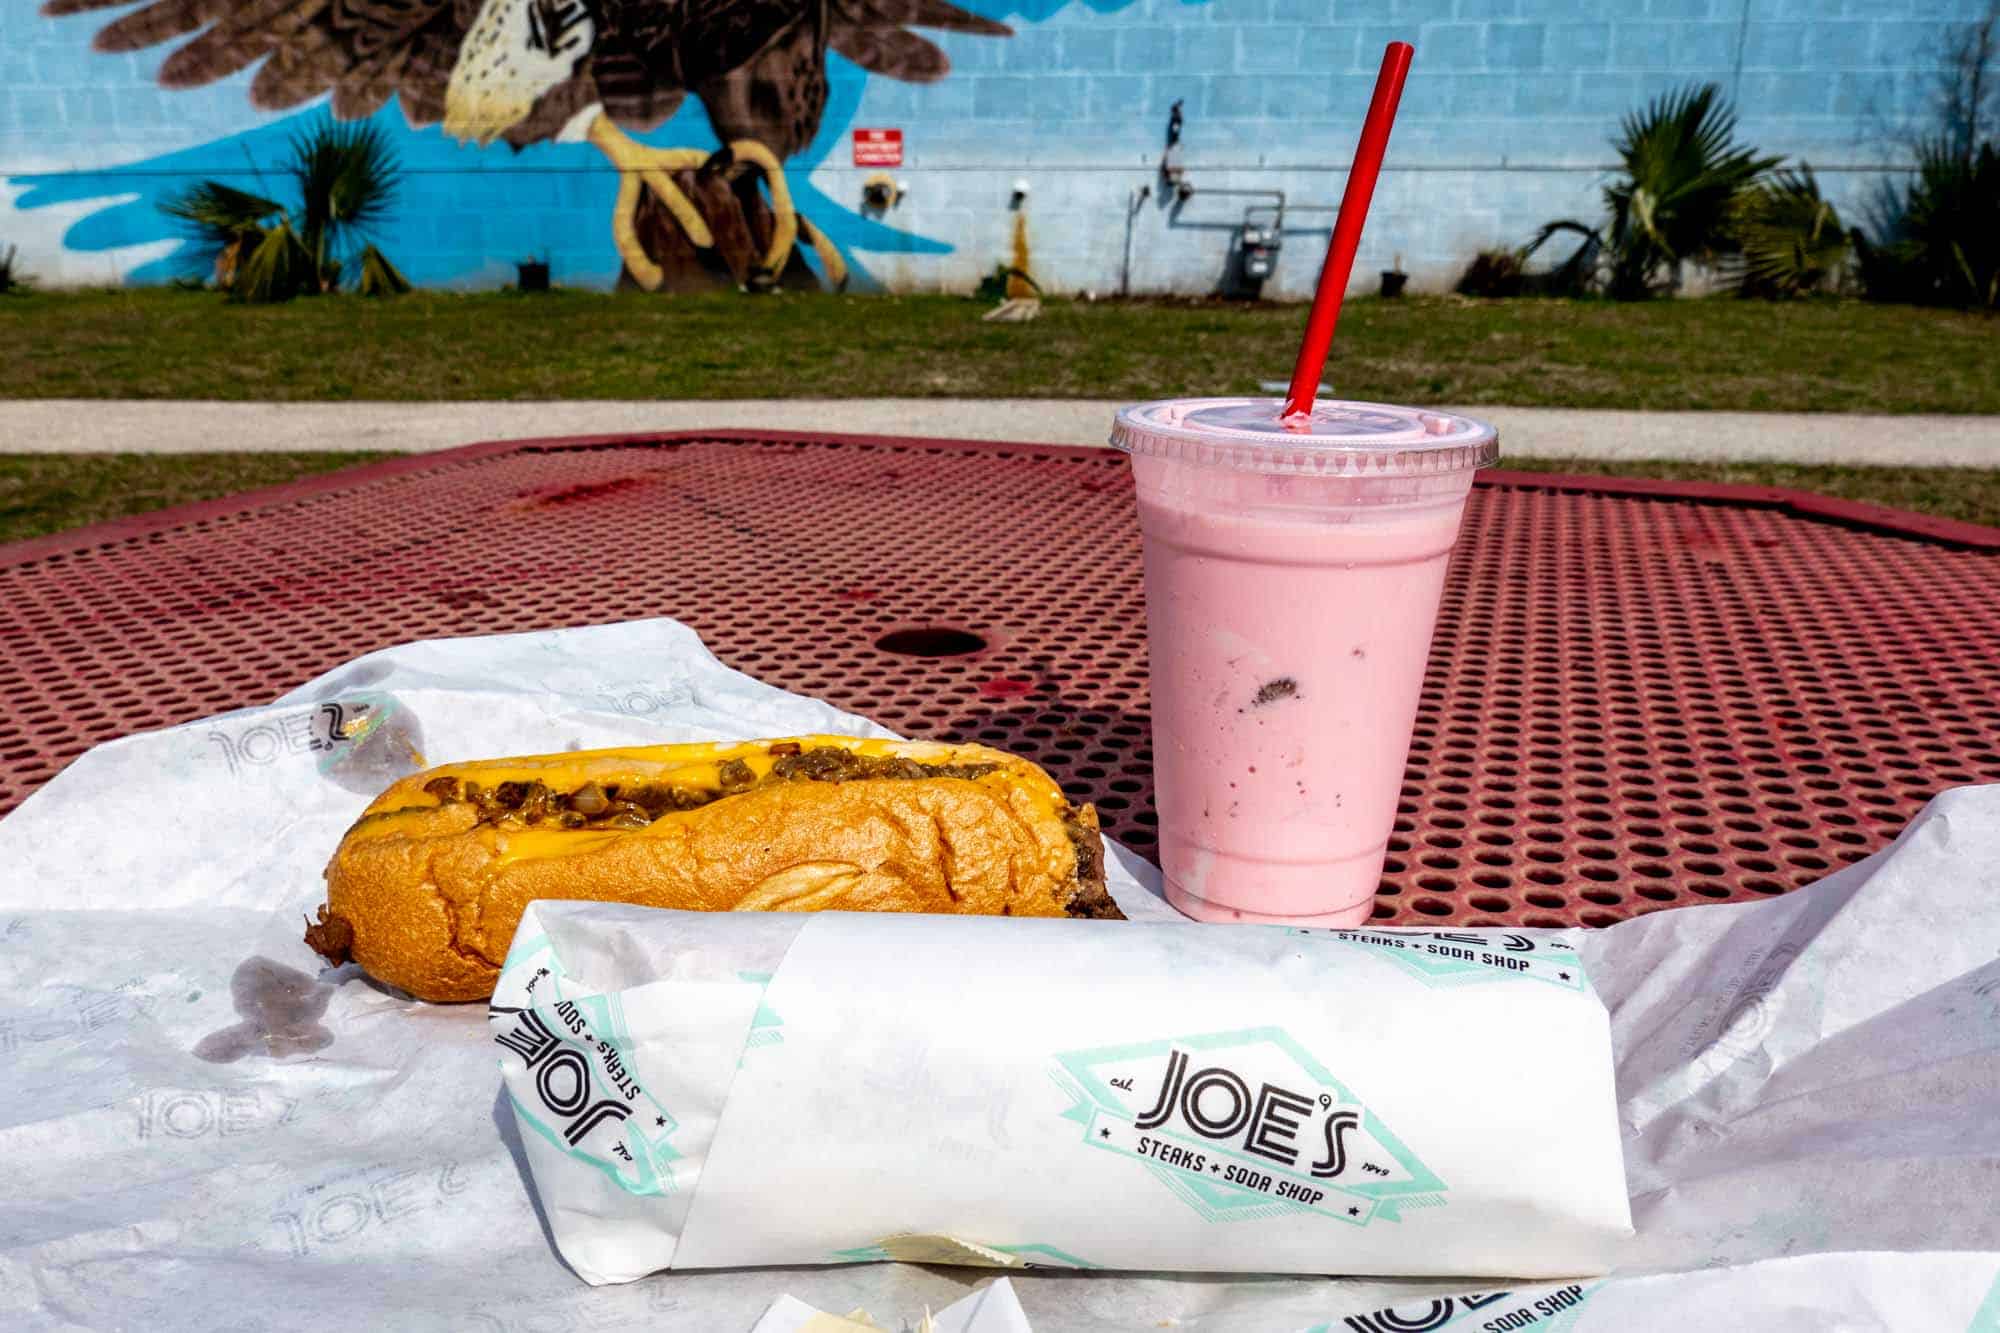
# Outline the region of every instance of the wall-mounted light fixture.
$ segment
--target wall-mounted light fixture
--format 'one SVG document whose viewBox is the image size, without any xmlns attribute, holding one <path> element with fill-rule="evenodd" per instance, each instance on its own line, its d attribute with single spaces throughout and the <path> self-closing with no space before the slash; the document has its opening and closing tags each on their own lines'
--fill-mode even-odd
<svg viewBox="0 0 2000 1333">
<path fill-rule="evenodd" d="M 883 213 L 899 204 L 907 188 L 904 182 L 898 181 L 886 173 L 878 172 L 867 177 L 862 184 L 862 211 L 877 214 Z"/>
</svg>

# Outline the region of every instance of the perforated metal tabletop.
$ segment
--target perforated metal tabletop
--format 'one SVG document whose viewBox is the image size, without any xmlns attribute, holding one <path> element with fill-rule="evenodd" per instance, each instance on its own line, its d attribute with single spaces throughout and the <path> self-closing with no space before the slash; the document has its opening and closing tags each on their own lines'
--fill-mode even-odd
<svg viewBox="0 0 2000 1333">
<path fill-rule="evenodd" d="M 913 736 L 990 742 L 1032 756 L 1101 812 L 1107 831 L 1148 855 L 1155 849 L 1143 604 L 1132 489 L 1123 457 L 1106 451 L 714 431 L 708 434 L 488 445 L 379 464 L 272 490 L 0 548 L 0 805 L 9 810 L 90 744 L 266 700 L 342 661 L 400 641 L 670 615 L 692 624 L 725 662 L 783 687 L 823 697 Z M 1415 924 L 1605 924 L 1645 910 L 1787 892 L 1879 847 L 1937 790 L 2000 777 L 2000 532 L 1770 491 L 1490 473 L 1475 492 L 1450 575 L 1376 919 Z"/>
</svg>

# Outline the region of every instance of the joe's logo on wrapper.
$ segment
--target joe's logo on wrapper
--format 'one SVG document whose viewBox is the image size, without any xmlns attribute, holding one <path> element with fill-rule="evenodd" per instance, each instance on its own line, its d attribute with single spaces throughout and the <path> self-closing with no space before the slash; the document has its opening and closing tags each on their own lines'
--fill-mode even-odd
<svg viewBox="0 0 2000 1333">
<path fill-rule="evenodd" d="M 1191 1057 L 1185 1050 L 1172 1048 L 1156 1104 L 1133 1123 L 1143 1131 L 1178 1125 L 1213 1141 L 1233 1141 L 1241 1133 L 1241 1149 L 1297 1170 L 1302 1161 L 1297 1136 L 1303 1118 L 1313 1115 L 1314 1097 L 1267 1083 L 1260 1087 L 1253 1101 L 1246 1080 L 1225 1066 L 1208 1066 L 1189 1073 Z M 1313 1178 L 1332 1178 L 1344 1173 L 1346 1165 L 1346 1137 L 1359 1126 L 1359 1113 L 1342 1107 L 1321 1118 L 1325 1156 L 1309 1165 Z M 1331 1095 L 1321 1093 L 1322 1105 L 1330 1106 Z"/>
<path fill-rule="evenodd" d="M 1573 1283 L 1558 1287 L 1431 1298 L 1381 1309 L 1370 1313 L 1344 1316 L 1339 1325 L 1322 1324 L 1306 1329 L 1306 1333 L 1423 1333 L 1508 1333 L 1531 1328 L 1540 1333 L 1558 1333 L 1574 1327 L 1587 1300 L 1600 1284 Z"/>
<path fill-rule="evenodd" d="M 1075 1103 L 1064 1116 L 1084 1126 L 1087 1145 L 1138 1159 L 1161 1182 L 1210 1221 L 1264 1218 L 1288 1212 L 1315 1213 L 1355 1225 L 1397 1219 L 1404 1208 L 1442 1206 L 1445 1186 L 1369 1109 L 1284 1030 L 1269 1026 L 1058 1054 L 1056 1079 Z"/>
<path fill-rule="evenodd" d="M 517 1015 L 514 1029 L 497 1035 L 496 1042 L 520 1055 L 535 1075 L 534 1083 L 543 1109 L 566 1121 L 561 1130 L 563 1141 L 571 1146 L 579 1145 L 599 1124 L 626 1120 L 632 1113 L 630 1101 L 637 1098 L 636 1084 L 620 1088 L 623 1098 L 594 1097 L 589 1058 L 554 1033 L 540 1015 L 529 1009 Z M 560 1016 L 580 1034 L 585 1020 L 572 1002 L 566 1001 L 556 1007 Z M 615 1065 L 615 1051 L 605 1053 Z"/>
<path fill-rule="evenodd" d="M 309 709 L 266 714 L 248 726 L 234 731 L 212 730 L 206 735 L 234 777 L 253 767 L 265 767 L 289 755 L 312 753 L 322 774 L 348 790 L 373 796 L 397 779 L 425 768 L 422 728 L 414 712 L 389 693 L 369 692 L 318 703 Z"/>
<path fill-rule="evenodd" d="M 672 1163 L 679 1155 L 668 1142 L 678 1123 L 643 1087 L 630 1066 L 630 1046 L 616 996 L 601 995 L 557 1000 L 549 1006 L 491 1010 L 496 1042 L 505 1052 L 503 1066 L 518 1059 L 526 1077 L 508 1079 L 519 1119 L 561 1150 L 606 1172 L 621 1188 L 636 1194 L 662 1194 L 674 1189 Z M 552 975 L 545 968 L 536 979 Z"/>
<path fill-rule="evenodd" d="M 1523 979 L 1585 994 L 1591 987 L 1571 943 L 1547 933 L 1536 936 L 1515 932 L 1453 932 L 1398 929 L 1356 929 L 1288 928 L 1287 934 L 1295 938 L 1316 938 L 1359 947 L 1398 965 L 1431 987 L 1447 988 Z"/>
<path fill-rule="evenodd" d="M 681 1122 L 669 1108 L 672 1075 L 657 1067 L 641 1071 L 637 1051 L 644 1043 L 644 1013 L 637 1038 L 621 994 L 581 993 L 546 935 L 529 929 L 533 907 L 512 945 L 489 1008 L 489 1027 L 501 1052 L 502 1077 L 520 1123 L 568 1157 L 601 1171 L 620 1189 L 636 1195 L 668 1195 L 690 1187 L 698 1171 L 701 1139 L 690 1149 Z M 743 970 L 733 980 L 755 991 L 754 1011 L 746 1011 L 747 1030 L 739 1064 L 784 1041 L 782 1019 L 762 1000 L 771 975 Z"/>
</svg>

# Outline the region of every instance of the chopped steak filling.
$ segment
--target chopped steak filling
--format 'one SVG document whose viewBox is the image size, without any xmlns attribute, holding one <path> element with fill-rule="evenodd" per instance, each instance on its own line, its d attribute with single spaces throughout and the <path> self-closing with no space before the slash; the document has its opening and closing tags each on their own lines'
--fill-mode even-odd
<svg viewBox="0 0 2000 1333">
<path fill-rule="evenodd" d="M 1109 894 L 1105 882 L 1102 841 L 1097 831 L 1083 826 L 1066 807 L 1064 815 L 1065 830 L 1076 854 L 1075 889 L 1065 906 L 1066 915 L 1073 917 L 1124 920 L 1124 916 Z"/>
</svg>

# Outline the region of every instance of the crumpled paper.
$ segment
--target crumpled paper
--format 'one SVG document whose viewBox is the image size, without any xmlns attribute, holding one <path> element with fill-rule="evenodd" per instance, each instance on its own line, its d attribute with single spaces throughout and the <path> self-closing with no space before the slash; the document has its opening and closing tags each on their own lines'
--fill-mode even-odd
<svg viewBox="0 0 2000 1333">
<path fill-rule="evenodd" d="M 927 1311 L 915 1328 L 917 1333 L 1032 1333 L 1009 1279 L 1000 1278 L 933 1315 Z M 853 1333 L 885 1327 L 869 1318 L 866 1311 L 855 1311 L 841 1317 L 817 1310 L 789 1294 L 779 1297 L 750 1333 Z"/>
<path fill-rule="evenodd" d="M 299 938 L 332 846 L 375 790 L 418 765 L 511 752 L 821 731 L 868 734 L 866 722 L 729 672 L 682 625 L 654 622 L 410 645 L 357 659 L 271 705 L 99 746 L 0 823 L 0 1326 L 28 1330 L 97 1328 L 750 1329 L 781 1292 L 824 1310 L 939 1310 L 989 1279 L 982 1271 L 897 1265 L 665 1274 L 620 1287 L 589 1289 L 558 1261 L 521 1169 L 521 1148 L 500 1096 L 484 1006 L 427 1006 L 386 991 L 349 968 L 324 974 Z M 1016 1272 L 1010 1278 L 1030 1322 L 1062 1330 L 1611 1330 L 1891 1328 L 2000 1331 L 2000 787 L 1941 793 L 1886 851 L 1802 891 L 1765 902 L 1666 911 L 1573 938 L 1612 1014 L 1627 1172 L 1637 1236 L 1612 1278 L 1493 1291 L 1488 1284 Z M 1142 861 L 1113 854 L 1113 889 L 1131 914 L 1166 918 Z M 1508 1090 L 1467 1086 L 1469 1105 Z"/>
</svg>

